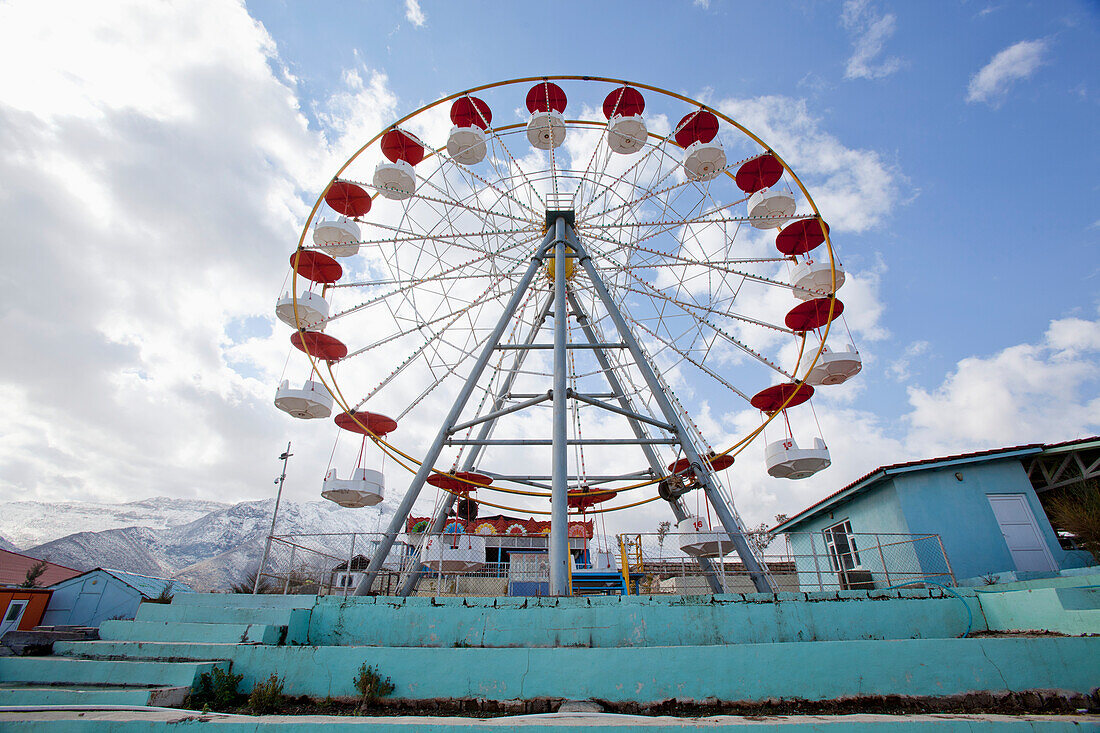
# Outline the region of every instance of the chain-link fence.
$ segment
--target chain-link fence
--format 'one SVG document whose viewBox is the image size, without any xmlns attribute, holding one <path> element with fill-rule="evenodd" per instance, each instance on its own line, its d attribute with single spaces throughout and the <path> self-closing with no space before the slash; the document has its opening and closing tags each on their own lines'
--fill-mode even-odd
<svg viewBox="0 0 1100 733">
<path fill-rule="evenodd" d="M 745 536 L 775 591 L 868 590 L 923 583 L 954 584 L 955 580 L 938 535 L 853 533 L 833 528 L 827 531 L 782 534 L 749 533 Z M 734 550 L 734 543 L 721 530 L 705 530 L 693 533 L 632 533 L 610 538 L 605 547 L 595 540 L 570 538 L 571 564 L 570 581 L 573 594 L 608 593 L 689 595 L 756 591 L 751 574 Z M 421 574 L 414 593 L 423 596 L 542 596 L 550 592 L 546 536 L 484 536 L 472 534 L 410 535 L 393 545 L 372 587 L 373 594 L 396 595 L 413 571 Z M 381 533 L 274 535 L 260 583 L 266 592 L 352 595 L 382 540 Z"/>
</svg>

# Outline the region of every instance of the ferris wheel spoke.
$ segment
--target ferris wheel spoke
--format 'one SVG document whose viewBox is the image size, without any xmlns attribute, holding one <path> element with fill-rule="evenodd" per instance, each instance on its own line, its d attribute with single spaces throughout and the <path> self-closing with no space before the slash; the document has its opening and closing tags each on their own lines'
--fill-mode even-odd
<svg viewBox="0 0 1100 733">
<path fill-rule="evenodd" d="M 513 168 L 521 177 L 529 193 L 533 194 L 544 209 L 547 208 L 546 202 L 535 187 L 523 168 L 504 142 L 503 138 L 496 129 L 490 128 L 491 139 L 494 145 L 498 146 L 507 159 L 509 166 Z M 508 177 L 512 177 L 510 173 Z"/>
<path fill-rule="evenodd" d="M 436 152 L 455 169 L 465 176 L 482 184 L 483 188 L 494 192 L 501 198 L 509 201 L 526 210 L 537 219 L 543 213 L 526 203 L 522 201 L 511 192 L 504 189 L 473 171 L 470 167 L 456 161 L 446 153 L 446 147 Z"/>
</svg>

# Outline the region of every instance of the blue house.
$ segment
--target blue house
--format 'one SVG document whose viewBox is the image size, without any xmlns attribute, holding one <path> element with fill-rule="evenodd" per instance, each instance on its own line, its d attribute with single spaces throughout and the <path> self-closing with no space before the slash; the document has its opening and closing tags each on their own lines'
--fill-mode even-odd
<svg viewBox="0 0 1100 733">
<path fill-rule="evenodd" d="M 1033 444 L 903 463 L 878 468 L 772 529 L 787 536 L 803 588 L 879 589 L 918 579 L 975 584 L 992 575 L 1004 580 L 1056 575 L 1062 570 L 1093 565 L 1092 555 L 1074 548 L 1070 537 L 1060 539 L 1045 512 L 1039 497 L 1100 476 L 1100 436 L 1054 445 Z"/>
<path fill-rule="evenodd" d="M 189 585 L 180 582 L 122 571 L 99 568 L 49 586 L 53 593 L 41 623 L 46 626 L 72 625 L 98 627 L 102 621 L 110 619 L 133 619 L 142 600 L 158 597 L 167 588 L 170 594 L 194 591 Z"/>
</svg>

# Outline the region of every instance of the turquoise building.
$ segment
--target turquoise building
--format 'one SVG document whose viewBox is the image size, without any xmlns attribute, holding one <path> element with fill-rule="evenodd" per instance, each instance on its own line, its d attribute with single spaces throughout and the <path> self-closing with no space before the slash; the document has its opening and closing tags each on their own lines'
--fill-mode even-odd
<svg viewBox="0 0 1100 733">
<path fill-rule="evenodd" d="M 842 589 L 885 588 L 919 578 L 955 581 L 962 585 L 999 581 L 1053 576 L 1064 570 L 1093 565 L 1091 554 L 1075 549 L 1071 538 L 1055 532 L 1039 498 L 1100 475 L 1100 437 L 1053 445 L 1033 444 L 897 464 L 878 468 L 777 526 L 773 531 L 786 534 L 803 587 L 838 587 Z"/>
</svg>

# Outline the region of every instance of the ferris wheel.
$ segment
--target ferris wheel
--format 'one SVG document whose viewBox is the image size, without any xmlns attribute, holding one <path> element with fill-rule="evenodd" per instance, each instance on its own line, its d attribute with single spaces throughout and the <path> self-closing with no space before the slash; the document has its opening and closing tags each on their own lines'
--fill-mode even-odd
<svg viewBox="0 0 1100 733">
<path fill-rule="evenodd" d="M 666 501 L 686 537 L 683 549 L 701 561 L 736 550 L 759 591 L 772 588 L 766 568 L 752 550 L 721 475 L 770 424 L 783 435 L 765 443 L 764 466 L 773 478 L 801 479 L 827 467 L 831 459 L 819 429 L 795 439 L 808 423 L 790 415 L 807 409 L 815 388 L 842 383 L 861 371 L 861 358 L 850 338 L 839 350 L 824 345 L 844 309 L 836 294 L 845 281 L 824 221 L 804 184 L 767 143 L 717 109 L 655 86 L 605 78 L 558 76 L 504 81 L 459 92 L 425 106 L 378 132 L 341 166 L 315 203 L 294 253 L 276 316 L 293 328 L 289 341 L 308 358 L 293 359 L 274 401 L 281 410 L 302 419 L 333 418 L 348 452 L 326 472 L 323 495 L 347 507 L 380 503 L 385 485 L 367 443 L 414 475 L 358 592 L 366 592 L 426 483 L 440 494 L 430 532 L 439 532 L 459 498 L 495 508 L 550 514 L 550 593 L 561 595 L 566 571 L 568 514 L 623 510 L 654 501 Z M 748 407 L 760 411 L 760 424 L 747 431 L 705 435 L 692 417 L 735 414 Z M 719 520 L 715 529 L 690 510 L 687 494 L 697 491 Z"/>
</svg>

